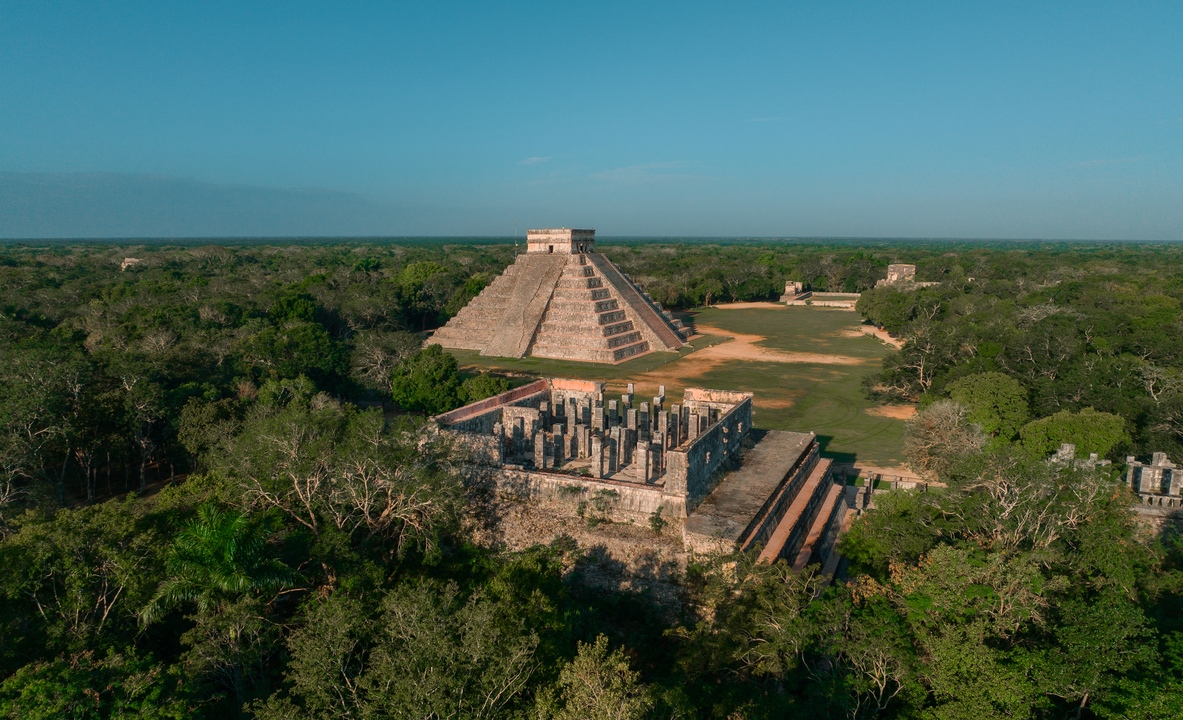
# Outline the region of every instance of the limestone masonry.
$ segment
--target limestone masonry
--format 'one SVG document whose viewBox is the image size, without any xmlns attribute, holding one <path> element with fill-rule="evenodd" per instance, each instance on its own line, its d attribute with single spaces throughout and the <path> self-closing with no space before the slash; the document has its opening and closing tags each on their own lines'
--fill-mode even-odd
<svg viewBox="0 0 1183 720">
<path fill-rule="evenodd" d="M 615 363 L 653 351 L 675 351 L 685 344 L 686 330 L 603 255 L 594 252 L 594 230 L 564 229 L 528 230 L 527 251 L 426 342 L 449 348 L 477 350 L 481 355 L 519 358 L 530 356 L 605 363 Z"/>
<path fill-rule="evenodd" d="M 834 547 L 846 509 L 844 488 L 830 477 L 830 460 L 821 458 L 815 435 L 810 433 L 752 430 L 752 394 L 699 388 L 686 388 L 681 403 L 668 403 L 663 386 L 652 399 L 638 402 L 629 383 L 627 392 L 613 399 L 605 396 L 603 382 L 562 379 L 543 379 L 436 417 L 435 425 L 469 450 L 473 464 L 493 469 L 498 492 L 524 501 L 559 500 L 581 508 L 589 506 L 613 520 L 643 522 L 656 515 L 681 525 L 686 548 L 700 552 L 761 549 L 763 560 L 786 559 L 800 569 L 810 562 L 837 565 Z"/>
</svg>

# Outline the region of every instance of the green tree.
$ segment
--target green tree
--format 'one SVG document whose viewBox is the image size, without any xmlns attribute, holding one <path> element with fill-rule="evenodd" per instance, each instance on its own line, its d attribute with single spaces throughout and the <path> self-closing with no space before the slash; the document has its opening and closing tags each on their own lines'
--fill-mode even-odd
<svg viewBox="0 0 1183 720">
<path fill-rule="evenodd" d="M 646 687 L 639 681 L 639 674 L 631 669 L 627 657 L 619 648 L 609 652 L 607 636 L 599 635 L 593 644 L 579 643 L 576 658 L 562 669 L 554 689 L 541 695 L 535 713 L 540 720 L 551 718 L 555 720 L 639 720 L 649 711 L 653 704 Z"/>
<path fill-rule="evenodd" d="M 65 717 L 74 720 L 142 719 L 147 720 L 179 720 L 193 716 L 183 684 L 175 674 L 146 658 L 137 657 L 134 651 L 112 652 L 98 659 L 93 652 L 87 651 L 72 656 L 26 665 L 0 683 L 0 717 L 16 720 L 58 720 Z"/>
<path fill-rule="evenodd" d="M 322 386 L 330 385 L 346 375 L 349 368 L 348 352 L 343 344 L 333 339 L 321 324 L 313 322 L 290 322 L 278 328 L 268 327 L 258 332 L 248 343 L 247 355 L 254 364 L 272 373 L 272 377 L 289 378 L 306 375 Z"/>
<path fill-rule="evenodd" d="M 985 433 L 999 442 L 1008 442 L 1014 438 L 1029 416 L 1027 393 L 1025 389 L 1017 380 L 999 372 L 987 372 L 968 376 L 949 384 L 947 389 L 951 398 L 967 408 L 967 416 L 970 421 L 979 425 Z"/>
<path fill-rule="evenodd" d="M 422 412 L 434 415 L 459 407 L 461 384 L 458 367 L 455 358 L 438 345 L 429 345 L 399 365 L 393 373 L 391 386 L 393 400 L 403 409 L 413 412 Z"/>
<path fill-rule="evenodd" d="M 486 718 L 507 717 L 521 702 L 522 694 L 539 665 L 536 655 L 540 638 L 525 628 L 520 608 L 480 590 L 464 601 L 456 584 L 420 583 L 405 584 L 390 591 L 373 614 L 359 601 L 337 594 L 312 608 L 303 627 L 292 636 L 289 645 L 292 659 L 286 678 L 291 692 L 275 695 L 258 709 L 259 718 L 279 720 L 297 715 L 313 718 L 364 717 L 447 717 Z"/>
<path fill-rule="evenodd" d="M 509 382 L 504 378 L 494 376 L 488 373 L 481 373 L 463 381 L 459 394 L 462 403 L 472 403 L 506 392 L 509 388 Z"/>
<path fill-rule="evenodd" d="M 1021 445 L 1031 453 L 1042 457 L 1058 450 L 1063 443 L 1075 444 L 1077 456 L 1082 457 L 1094 452 L 1103 457 L 1107 456 L 1116 449 L 1131 442 L 1122 417 L 1113 414 L 1096 411 L 1092 408 L 1085 408 L 1077 414 L 1067 410 L 1029 422 L 1020 429 Z"/>
<path fill-rule="evenodd" d="M 244 595 L 273 595 L 294 586 L 300 577 L 278 559 L 268 556 L 267 545 L 276 528 L 266 517 L 256 518 L 231 510 L 220 509 L 210 503 L 199 507 L 197 516 L 173 540 L 166 562 L 166 578 L 159 586 L 155 595 L 139 614 L 145 624 L 159 620 L 168 610 L 191 606 L 200 614 L 205 614 Z"/>
</svg>

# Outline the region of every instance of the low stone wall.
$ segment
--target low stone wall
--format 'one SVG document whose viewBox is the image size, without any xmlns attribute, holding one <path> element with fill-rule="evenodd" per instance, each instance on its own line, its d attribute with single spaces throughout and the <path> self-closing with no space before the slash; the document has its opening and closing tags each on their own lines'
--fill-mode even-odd
<svg viewBox="0 0 1183 720">
<path fill-rule="evenodd" d="M 558 501 L 576 508 L 580 502 L 594 503 L 598 495 L 606 509 L 602 512 L 611 520 L 644 522 L 659 509 L 666 520 L 675 520 L 686 516 L 685 502 L 680 498 L 666 495 L 661 486 L 582 477 L 560 473 L 520 469 L 504 468 L 496 473 L 496 485 L 498 493 L 523 501 Z"/>
<path fill-rule="evenodd" d="M 751 427 L 752 402 L 750 396 L 746 396 L 741 402 L 719 418 L 718 422 L 689 444 L 667 452 L 665 481 L 668 495 L 685 496 L 687 512 L 693 510 L 712 490 L 711 482 L 718 479 L 716 472 L 722 464 L 741 448 L 743 438 Z"/>
<path fill-rule="evenodd" d="M 507 405 L 532 405 L 536 407 L 541 400 L 545 399 L 548 386 L 547 380 L 539 380 L 444 414 L 438 415 L 433 419 L 441 426 L 453 430 L 468 433 L 492 433 L 494 423 L 501 421 L 500 409 Z"/>
</svg>

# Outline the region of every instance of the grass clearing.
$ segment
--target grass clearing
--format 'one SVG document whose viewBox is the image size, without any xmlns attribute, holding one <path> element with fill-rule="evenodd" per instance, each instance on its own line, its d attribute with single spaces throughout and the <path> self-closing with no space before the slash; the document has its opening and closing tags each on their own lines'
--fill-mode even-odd
<svg viewBox="0 0 1183 720">
<path fill-rule="evenodd" d="M 753 392 L 756 427 L 817 433 L 827 456 L 887 467 L 902 463 L 903 420 L 867 412 L 877 406 L 862 395 L 862 380 L 879 369 L 879 360 L 891 351 L 878 340 L 859 332 L 860 318 L 855 312 L 801 307 L 723 309 L 708 308 L 693 314 L 695 324 L 765 338 L 756 345 L 792 353 L 812 353 L 864 359 L 859 365 L 735 360 L 701 362 L 693 356 L 702 349 L 731 340 L 723 335 L 700 335 L 678 353 L 654 353 L 613 366 L 535 358 L 512 359 L 483 357 L 473 351 L 452 351 L 462 365 L 517 375 L 565 377 L 606 381 L 610 391 L 620 392 L 627 381 L 637 382 L 637 392 L 643 399 L 663 383 L 672 402 L 679 399 L 685 387 L 705 387 Z"/>
</svg>

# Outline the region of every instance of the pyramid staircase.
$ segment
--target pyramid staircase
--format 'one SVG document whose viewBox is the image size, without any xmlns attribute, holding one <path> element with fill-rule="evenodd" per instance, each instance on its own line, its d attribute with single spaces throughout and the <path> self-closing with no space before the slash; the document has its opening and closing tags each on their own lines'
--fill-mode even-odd
<svg viewBox="0 0 1183 720">
<path fill-rule="evenodd" d="M 684 344 L 686 330 L 602 255 L 589 253 L 555 255 L 526 253 L 522 255 L 427 342 L 453 348 L 477 350 L 483 355 L 510 357 L 530 356 L 614 364 L 654 350 L 676 350 Z"/>
</svg>

